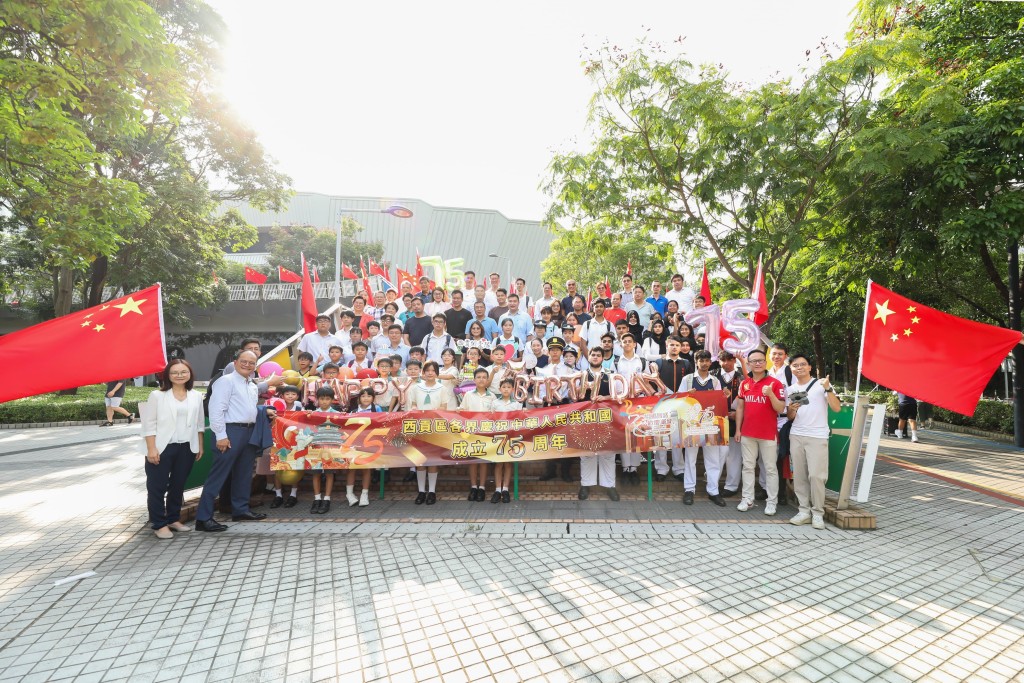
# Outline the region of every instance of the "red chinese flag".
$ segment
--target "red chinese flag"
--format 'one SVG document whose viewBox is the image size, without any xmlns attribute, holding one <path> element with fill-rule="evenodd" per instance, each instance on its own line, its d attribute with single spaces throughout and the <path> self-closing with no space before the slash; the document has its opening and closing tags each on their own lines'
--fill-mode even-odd
<svg viewBox="0 0 1024 683">
<path fill-rule="evenodd" d="M 367 302 L 371 302 L 373 298 L 373 294 L 363 265 L 362 259 L 360 259 L 360 272 L 362 276 L 362 284 L 364 292 L 365 297 Z"/>
<path fill-rule="evenodd" d="M 415 290 L 416 286 L 416 280 L 412 274 L 408 272 L 398 268 L 396 268 L 397 275 L 398 279 L 398 286 L 400 289 L 404 282 L 409 282 Z"/>
<path fill-rule="evenodd" d="M 316 301 L 308 266 L 302 254 L 302 272 L 301 304 L 303 325 L 305 332 L 309 333 L 316 330 L 316 318 L 318 313 Z"/>
<path fill-rule="evenodd" d="M 357 279 L 358 277 L 356 274 L 348 265 L 342 264 L 342 279 Z"/>
<path fill-rule="evenodd" d="M 369 273 L 371 276 L 375 275 L 380 277 L 386 280 L 391 281 L 388 273 L 382 266 L 375 263 L 370 258 L 369 263 Z"/>
<path fill-rule="evenodd" d="M 167 362 L 162 316 L 161 290 L 159 284 L 94 307 L 44 322 L 0 337 L 0 367 L 8 369 L 8 379 L 0 383 L 0 402 L 44 393 L 139 376 L 162 371 Z M 34 364 L 29 372 L 16 372 L 32 358 L 54 359 L 67 357 L 72 350 L 75 357 L 89 361 L 65 363 L 47 362 Z"/>
<path fill-rule="evenodd" d="M 302 282 L 302 277 L 294 272 L 279 266 L 278 269 L 279 281 L 283 283 L 286 282 L 297 283 Z"/>
<path fill-rule="evenodd" d="M 767 322 L 770 316 L 766 294 L 763 269 L 761 258 L 759 256 L 759 262 L 755 277 L 754 286 L 751 293 L 751 297 L 757 300 L 760 305 L 759 310 L 753 314 L 753 319 L 756 325 L 760 326 Z"/>
<path fill-rule="evenodd" d="M 417 248 L 416 253 L 416 268 L 415 273 L 416 279 L 416 283 L 418 283 L 420 278 L 424 275 L 424 271 L 420 260 L 420 256 Z"/>
<path fill-rule="evenodd" d="M 627 267 L 625 273 L 627 275 L 632 276 L 631 259 L 627 259 Z"/>
<path fill-rule="evenodd" d="M 255 284 L 262 285 L 266 283 L 268 276 L 248 266 L 245 269 L 245 280 Z"/>
<path fill-rule="evenodd" d="M 320 283 L 320 278 L 318 273 L 318 269 L 313 269 L 312 274 L 313 279 L 313 283 L 316 284 Z"/>
<path fill-rule="evenodd" d="M 869 281 L 861 370 L 864 376 L 878 383 L 926 402 L 966 415 L 972 415 L 982 392 L 1003 359 L 1022 338 L 1021 332 L 963 319 L 922 305 Z"/>
<path fill-rule="evenodd" d="M 700 295 L 705 298 L 705 304 L 708 305 L 712 304 L 712 297 L 710 288 L 708 275 L 706 267 L 706 263 L 704 263 L 703 268 L 702 282 L 700 291 Z"/>
</svg>

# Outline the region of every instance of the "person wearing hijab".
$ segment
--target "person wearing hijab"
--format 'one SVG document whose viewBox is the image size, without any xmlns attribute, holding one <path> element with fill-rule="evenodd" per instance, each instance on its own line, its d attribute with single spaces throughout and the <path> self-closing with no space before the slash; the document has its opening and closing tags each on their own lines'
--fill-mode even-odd
<svg viewBox="0 0 1024 683">
<path fill-rule="evenodd" d="M 636 310 L 627 312 L 626 321 L 629 327 L 629 333 L 633 335 L 635 339 L 642 339 L 644 331 L 640 318 L 640 314 Z"/>
<path fill-rule="evenodd" d="M 642 346 L 639 355 L 648 361 L 666 357 L 666 342 L 669 335 L 664 322 L 660 320 L 653 320 L 651 324 L 651 330 L 644 333 Z"/>
</svg>

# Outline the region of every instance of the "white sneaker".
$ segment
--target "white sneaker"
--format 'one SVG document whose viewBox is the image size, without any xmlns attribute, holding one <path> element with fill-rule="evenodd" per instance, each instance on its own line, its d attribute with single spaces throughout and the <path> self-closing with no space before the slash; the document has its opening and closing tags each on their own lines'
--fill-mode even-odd
<svg viewBox="0 0 1024 683">
<path fill-rule="evenodd" d="M 348 493 L 346 495 L 349 506 L 355 506 L 359 501 L 357 497 L 354 494 Z"/>
<path fill-rule="evenodd" d="M 825 530 L 825 524 L 822 516 L 815 514 L 813 516 L 811 524 L 813 529 L 821 530 Z"/>
<path fill-rule="evenodd" d="M 918 443 L 919 441 L 916 432 L 912 432 L 912 434 L 911 439 L 912 443 Z"/>
<path fill-rule="evenodd" d="M 748 500 L 744 499 L 737 505 L 737 510 L 741 512 L 747 512 L 750 508 L 754 507 L 754 503 Z"/>
<path fill-rule="evenodd" d="M 359 503 L 358 503 L 360 507 L 364 507 L 369 505 L 369 501 L 368 494 L 367 490 L 363 490 L 359 499 Z"/>
<path fill-rule="evenodd" d="M 810 513 L 806 512 L 800 512 L 790 519 L 789 523 L 797 526 L 810 524 L 812 520 Z"/>
<path fill-rule="evenodd" d="M 903 439 L 902 431 L 900 430 L 895 430 L 894 433 L 895 438 L 899 439 Z"/>
<path fill-rule="evenodd" d="M 768 516 L 774 516 L 777 511 L 777 503 L 768 501 L 766 503 L 764 515 Z"/>
</svg>

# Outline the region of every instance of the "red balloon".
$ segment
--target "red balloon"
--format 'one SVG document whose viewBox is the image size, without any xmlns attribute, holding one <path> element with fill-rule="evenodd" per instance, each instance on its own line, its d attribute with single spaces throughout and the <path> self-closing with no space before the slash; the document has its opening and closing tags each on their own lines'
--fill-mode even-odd
<svg viewBox="0 0 1024 683">
<path fill-rule="evenodd" d="M 278 397 L 267 400 L 266 403 L 267 406 L 273 408 L 278 411 L 283 411 L 287 410 L 287 405 L 283 399 Z"/>
<path fill-rule="evenodd" d="M 372 369 L 360 369 L 356 374 L 356 379 L 371 379 L 376 378 L 380 375 L 376 370 Z"/>
<path fill-rule="evenodd" d="M 515 351 L 514 347 L 510 344 L 504 345 L 506 356 L 506 360 L 510 360 L 514 357 Z"/>
</svg>

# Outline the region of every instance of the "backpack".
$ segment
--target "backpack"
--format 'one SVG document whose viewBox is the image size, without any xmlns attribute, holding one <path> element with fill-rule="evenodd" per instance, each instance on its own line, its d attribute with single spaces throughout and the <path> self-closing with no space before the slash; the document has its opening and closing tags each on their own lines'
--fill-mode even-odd
<svg viewBox="0 0 1024 683">
<path fill-rule="evenodd" d="M 424 355 L 429 358 L 429 353 L 430 341 L 436 337 L 431 333 L 423 338 L 422 344 L 424 351 Z M 446 333 L 444 339 L 444 344 L 443 348 L 448 348 L 452 347 L 452 336 L 448 333 Z"/>
</svg>

